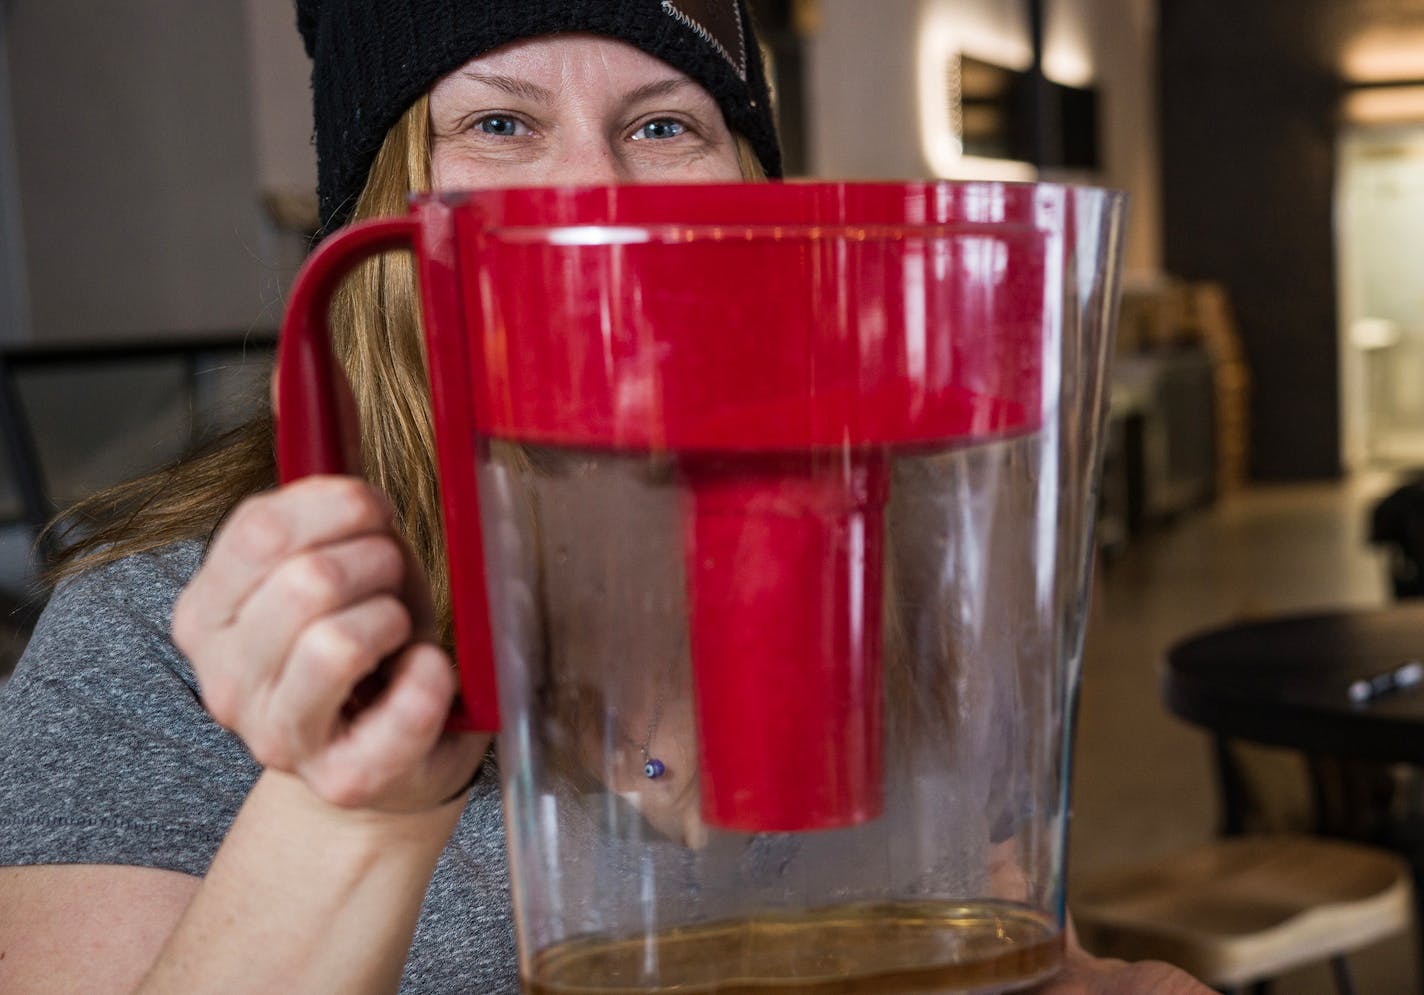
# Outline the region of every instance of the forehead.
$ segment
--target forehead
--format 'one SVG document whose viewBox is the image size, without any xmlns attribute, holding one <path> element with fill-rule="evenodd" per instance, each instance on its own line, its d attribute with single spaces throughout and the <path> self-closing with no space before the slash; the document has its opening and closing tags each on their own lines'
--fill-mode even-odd
<svg viewBox="0 0 1424 995">
<path fill-rule="evenodd" d="M 572 84 L 595 82 L 638 85 L 654 80 L 687 78 L 680 71 L 636 47 L 620 40 L 591 34 L 564 33 L 519 40 L 482 54 L 472 59 L 440 81 L 436 88 L 447 81 L 492 75 L 521 77 L 545 83 L 563 81 Z"/>
</svg>

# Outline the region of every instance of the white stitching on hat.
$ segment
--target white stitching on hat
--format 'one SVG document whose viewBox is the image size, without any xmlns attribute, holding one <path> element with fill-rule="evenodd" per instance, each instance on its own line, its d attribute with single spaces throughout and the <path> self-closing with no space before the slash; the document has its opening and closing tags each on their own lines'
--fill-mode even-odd
<svg viewBox="0 0 1424 995">
<path fill-rule="evenodd" d="M 729 62 L 743 82 L 747 81 L 746 41 L 743 28 L 739 0 L 732 0 L 737 26 L 740 57 L 734 57 L 725 47 L 704 25 L 681 10 L 670 0 L 662 0 L 662 9 L 702 38 Z"/>
</svg>

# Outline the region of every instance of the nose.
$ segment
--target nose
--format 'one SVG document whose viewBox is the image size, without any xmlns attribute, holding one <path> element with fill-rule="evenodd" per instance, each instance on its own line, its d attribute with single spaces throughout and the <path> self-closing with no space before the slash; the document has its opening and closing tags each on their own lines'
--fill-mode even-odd
<svg viewBox="0 0 1424 995">
<path fill-rule="evenodd" d="M 550 180 L 557 185 L 593 185 L 626 182 L 632 178 L 616 139 L 595 128 L 583 128 L 567 136 Z"/>
</svg>

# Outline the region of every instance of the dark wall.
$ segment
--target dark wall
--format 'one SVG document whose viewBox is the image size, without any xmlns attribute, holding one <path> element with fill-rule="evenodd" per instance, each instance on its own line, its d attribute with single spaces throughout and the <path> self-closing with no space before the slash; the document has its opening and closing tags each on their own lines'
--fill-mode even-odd
<svg viewBox="0 0 1424 995">
<path fill-rule="evenodd" d="M 245 16 L 243 3 L 196 3 L 179 0 L 45 0 L 4 4 L 21 221 L 33 338 L 42 343 L 175 333 L 188 334 L 249 328 L 262 317 L 263 294 L 275 265 L 262 257 L 263 212 L 259 197 Z"/>
<path fill-rule="evenodd" d="M 1160 15 L 1161 122 L 1165 268 L 1175 276 L 1223 282 L 1231 293 L 1254 379 L 1252 447 L 1253 476 L 1264 481 L 1338 476 L 1341 471 L 1336 306 L 1332 221 L 1336 125 L 1341 90 L 1337 70 L 1343 16 L 1351 5 L 1334 0 L 1162 0 Z"/>
</svg>

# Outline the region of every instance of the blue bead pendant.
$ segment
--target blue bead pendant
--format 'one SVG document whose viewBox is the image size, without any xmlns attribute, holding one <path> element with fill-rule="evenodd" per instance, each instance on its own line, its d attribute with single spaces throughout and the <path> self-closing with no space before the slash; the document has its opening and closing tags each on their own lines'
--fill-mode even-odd
<svg viewBox="0 0 1424 995">
<path fill-rule="evenodd" d="M 666 768 L 661 760 L 654 758 L 649 758 L 643 769 L 644 775 L 649 779 L 656 779 L 662 776 L 665 772 Z"/>
</svg>

